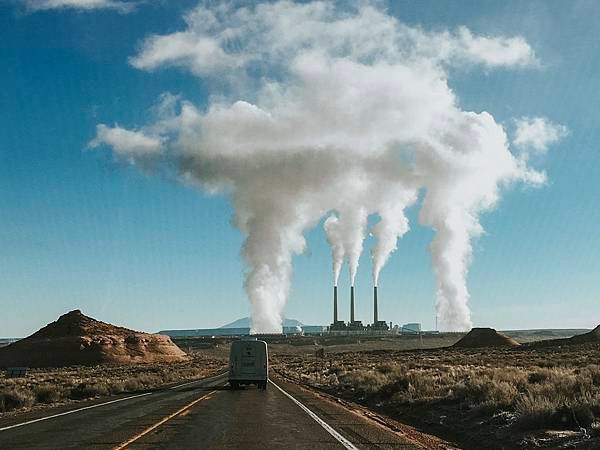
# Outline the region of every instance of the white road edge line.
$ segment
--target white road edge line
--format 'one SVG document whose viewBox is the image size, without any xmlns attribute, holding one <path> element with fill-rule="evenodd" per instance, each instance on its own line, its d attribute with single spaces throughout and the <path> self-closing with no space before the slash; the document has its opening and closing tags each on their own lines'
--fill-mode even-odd
<svg viewBox="0 0 600 450">
<path fill-rule="evenodd" d="M 71 414 L 85 410 L 87 410 L 119 402 L 136 398 L 153 394 L 153 392 L 148 392 L 146 393 L 138 394 L 136 395 L 118 399 L 102 403 L 80 408 L 53 415 L 40 418 L 20 423 L 13 425 L 0 428 L 0 432 L 19 427 L 54 418 Z"/>
<path fill-rule="evenodd" d="M 359 450 L 352 443 L 319 417 L 303 404 L 276 384 L 271 380 L 268 381 L 290 399 L 303 410 L 320 425 L 347 449 L 352 450 Z"/>
</svg>

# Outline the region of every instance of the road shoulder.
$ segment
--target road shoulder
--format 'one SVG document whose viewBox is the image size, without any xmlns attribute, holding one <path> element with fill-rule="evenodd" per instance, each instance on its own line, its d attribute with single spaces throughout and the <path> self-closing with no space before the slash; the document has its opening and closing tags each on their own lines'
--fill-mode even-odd
<svg viewBox="0 0 600 450">
<path fill-rule="evenodd" d="M 346 414 L 350 414 L 372 426 L 377 427 L 383 431 L 394 435 L 410 444 L 414 445 L 414 448 L 427 449 L 457 449 L 458 447 L 438 437 L 421 432 L 410 426 L 388 417 L 374 412 L 360 405 L 336 397 L 307 386 L 301 385 L 278 374 L 272 378 L 275 382 L 289 393 L 302 402 L 308 401 L 345 411 Z"/>
</svg>

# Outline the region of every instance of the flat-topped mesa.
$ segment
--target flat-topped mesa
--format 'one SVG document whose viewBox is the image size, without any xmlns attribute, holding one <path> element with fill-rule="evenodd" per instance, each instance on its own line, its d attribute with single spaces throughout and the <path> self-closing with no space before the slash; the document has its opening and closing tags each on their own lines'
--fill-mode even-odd
<svg viewBox="0 0 600 450">
<path fill-rule="evenodd" d="M 27 367 L 57 367 L 77 365 L 157 363 L 164 362 L 179 362 L 187 359 L 187 355 L 173 343 L 168 336 L 140 332 L 102 322 L 85 315 L 78 309 L 60 316 L 58 320 L 47 325 L 28 337 L 0 349 L 0 367 L 22 366 Z"/>
<path fill-rule="evenodd" d="M 452 347 L 467 348 L 496 347 L 517 347 L 521 345 L 518 342 L 511 338 L 499 332 L 492 328 L 474 328 L 456 343 Z"/>
</svg>

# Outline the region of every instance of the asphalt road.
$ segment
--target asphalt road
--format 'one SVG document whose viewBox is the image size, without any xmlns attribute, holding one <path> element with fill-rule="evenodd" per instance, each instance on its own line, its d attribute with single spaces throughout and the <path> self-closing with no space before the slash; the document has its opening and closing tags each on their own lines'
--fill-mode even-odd
<svg viewBox="0 0 600 450">
<path fill-rule="evenodd" d="M 168 449 L 236 448 L 249 449 L 282 448 L 291 449 L 368 448 L 422 448 L 415 443 L 339 405 L 292 384 L 276 379 L 263 391 L 251 387 L 240 390 L 229 390 L 226 375 L 216 377 L 136 396 L 122 396 L 68 408 L 44 411 L 0 421 L 0 449 L 115 449 L 119 448 Z"/>
</svg>

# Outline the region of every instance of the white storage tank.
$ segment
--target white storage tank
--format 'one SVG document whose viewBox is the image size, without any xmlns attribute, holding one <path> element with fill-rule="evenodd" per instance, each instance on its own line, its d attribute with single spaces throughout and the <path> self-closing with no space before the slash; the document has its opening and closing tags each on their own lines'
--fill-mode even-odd
<svg viewBox="0 0 600 450">
<path fill-rule="evenodd" d="M 421 331 L 421 324 L 419 323 L 407 323 L 402 326 L 402 333 L 409 334 L 419 334 Z"/>
</svg>

